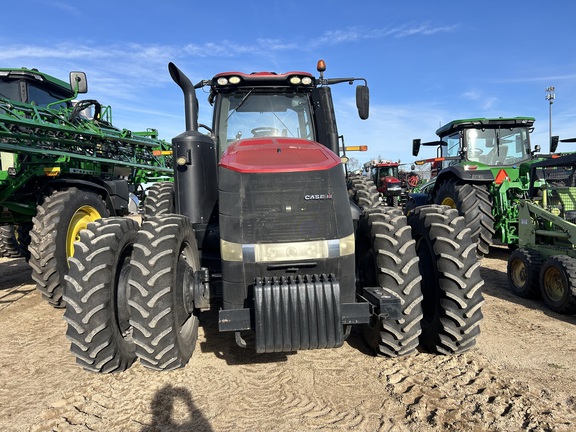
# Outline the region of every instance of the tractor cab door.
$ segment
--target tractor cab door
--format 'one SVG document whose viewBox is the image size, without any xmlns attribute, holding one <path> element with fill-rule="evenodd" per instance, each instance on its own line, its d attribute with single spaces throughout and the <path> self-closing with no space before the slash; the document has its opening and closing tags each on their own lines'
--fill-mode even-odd
<svg viewBox="0 0 576 432">
<path fill-rule="evenodd" d="M 443 137 L 442 140 L 443 143 L 440 147 L 440 156 L 445 158 L 460 157 L 461 153 L 461 136 L 459 131 L 448 136 Z M 442 169 L 443 169 L 456 164 L 460 161 L 456 160 L 446 160 L 442 162 Z"/>
<path fill-rule="evenodd" d="M 340 155 L 339 148 L 338 132 L 331 93 L 331 89 L 327 86 L 315 88 L 311 94 L 314 118 L 316 126 L 316 134 L 317 141 L 332 150 L 335 154 Z"/>
</svg>

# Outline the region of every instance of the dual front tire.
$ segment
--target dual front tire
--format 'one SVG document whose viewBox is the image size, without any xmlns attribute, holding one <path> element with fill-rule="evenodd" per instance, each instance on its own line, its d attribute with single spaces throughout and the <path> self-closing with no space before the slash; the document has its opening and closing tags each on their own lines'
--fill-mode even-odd
<svg viewBox="0 0 576 432">
<path fill-rule="evenodd" d="M 367 212 L 359 224 L 357 240 L 357 258 L 359 262 L 361 286 L 380 286 L 390 295 L 400 299 L 401 315 L 399 319 L 377 318 L 364 327 L 364 336 L 368 344 L 379 356 L 394 357 L 409 354 L 420 346 L 429 352 L 445 354 L 456 354 L 464 352 L 473 347 L 480 332 L 483 281 L 479 271 L 480 264 L 476 256 L 476 246 L 470 238 L 470 230 L 456 211 L 445 206 L 432 205 L 415 208 L 407 218 L 396 208 L 382 208 Z"/>
<path fill-rule="evenodd" d="M 102 373 L 120 372 L 126 369 L 138 358 L 144 366 L 157 370 L 167 370 L 183 367 L 189 360 L 195 348 L 198 332 L 198 316 L 188 289 L 191 285 L 190 279 L 199 268 L 199 259 L 194 231 L 188 219 L 174 214 L 160 219 L 152 217 L 142 223 L 142 227 L 129 218 L 108 218 L 92 223 L 81 233 L 72 258 L 64 297 L 66 304 L 65 318 L 68 324 L 67 336 L 71 341 L 71 350 L 79 364 L 87 370 Z"/>
</svg>

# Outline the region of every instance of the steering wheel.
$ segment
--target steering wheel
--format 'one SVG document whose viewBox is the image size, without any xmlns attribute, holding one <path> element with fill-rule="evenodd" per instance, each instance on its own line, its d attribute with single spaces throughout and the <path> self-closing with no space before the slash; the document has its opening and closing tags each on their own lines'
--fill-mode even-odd
<svg viewBox="0 0 576 432">
<path fill-rule="evenodd" d="M 474 156 L 478 156 L 482 154 L 483 154 L 483 150 L 481 149 L 476 148 L 471 150 L 471 155 Z"/>
<path fill-rule="evenodd" d="M 251 130 L 251 132 L 254 137 L 275 136 L 279 136 L 280 134 L 278 129 L 273 127 L 258 127 Z"/>
</svg>

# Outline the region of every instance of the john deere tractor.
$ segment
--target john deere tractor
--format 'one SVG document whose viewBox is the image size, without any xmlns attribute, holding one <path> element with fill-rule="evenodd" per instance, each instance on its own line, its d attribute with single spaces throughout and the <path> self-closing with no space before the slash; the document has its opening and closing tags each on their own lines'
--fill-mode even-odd
<svg viewBox="0 0 576 432">
<path fill-rule="evenodd" d="M 412 194 L 406 207 L 407 214 L 418 206 L 433 203 L 444 205 L 454 208 L 465 218 L 466 224 L 472 231 L 472 238 L 477 244 L 479 258 L 488 253 L 494 240 L 513 247 L 518 244 L 518 201 L 527 194 L 530 164 L 544 159 L 534 153 L 540 151 L 540 147 L 531 148 L 530 135 L 535 119 L 530 117 L 516 117 L 514 118 L 477 118 L 452 121 L 435 131 L 440 140 L 423 143 L 418 139 L 413 140 L 413 155 L 417 157 L 421 145 L 437 147 L 437 157 L 418 161 L 415 164 L 431 163 L 434 177 L 429 183 L 421 187 L 421 193 Z"/>
<path fill-rule="evenodd" d="M 355 92 L 360 119 L 368 118 L 368 86 L 363 78 L 324 78 L 325 64 L 321 60 L 318 64 L 319 78 L 304 72 L 221 73 L 194 85 L 175 64 L 169 63 L 169 74 L 184 92 L 186 131 L 172 140 L 174 167 L 173 204 L 167 199 L 157 215 L 147 214 L 140 226 L 131 219 L 110 217 L 91 223 L 80 234 L 70 266 L 65 295 L 67 334 L 78 363 L 89 371 L 112 372 L 127 369 L 137 358 L 145 366 L 159 371 L 186 366 L 195 348 L 201 311 L 217 307 L 219 331 L 231 333 L 238 345 L 263 353 L 342 347 L 353 325 L 362 325 L 366 341 L 376 354 L 394 357 L 413 353 L 419 344 L 433 352 L 452 354 L 468 350 L 474 345 L 480 329 L 483 282 L 470 233 L 457 211 L 444 206 L 422 206 L 406 218 L 399 209 L 361 204 L 354 190 L 349 194 L 344 166 L 339 155 L 339 139 L 331 93 L 331 85 L 361 81 Z M 214 115 L 211 125 L 198 124 L 196 89 L 207 88 Z"/>
<path fill-rule="evenodd" d="M 73 244 L 81 230 L 90 222 L 110 215 L 123 216 L 138 212 L 138 202 L 144 198 L 143 185 L 163 176 L 172 176 L 172 160 L 165 153 L 170 151 L 170 144 L 158 138 L 158 131 L 151 129 L 141 133 L 118 128 L 111 124 L 111 108 L 91 99 L 76 101 L 77 96 L 87 92 L 86 75 L 82 72 L 71 72 L 69 83 L 34 69 L 5 69 L 0 69 L 0 255 L 7 257 L 25 257 L 29 261 L 37 288 L 53 306 L 62 306 L 63 277 L 68 271 L 68 259 L 73 253 Z"/>
</svg>

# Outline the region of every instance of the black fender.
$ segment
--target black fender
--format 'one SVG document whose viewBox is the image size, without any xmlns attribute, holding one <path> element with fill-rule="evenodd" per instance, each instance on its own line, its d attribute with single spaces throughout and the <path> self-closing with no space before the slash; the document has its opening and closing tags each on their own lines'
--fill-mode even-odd
<svg viewBox="0 0 576 432">
<path fill-rule="evenodd" d="M 362 211 L 355 202 L 349 201 L 350 208 L 351 210 L 352 218 L 355 223 L 359 220 L 362 213 Z"/>
<path fill-rule="evenodd" d="M 128 207 L 129 199 L 129 188 L 127 180 L 122 179 L 110 180 L 106 180 L 98 178 L 85 179 L 67 178 L 59 178 L 46 183 L 38 197 L 39 202 L 42 198 L 51 189 L 60 190 L 70 186 L 74 186 L 80 189 L 94 192 L 99 194 L 105 202 L 111 216 L 123 216 L 129 213 Z"/>
<path fill-rule="evenodd" d="M 491 169 L 486 169 L 476 170 L 464 169 L 464 165 L 454 165 L 456 166 L 451 166 L 444 169 L 438 174 L 434 187 L 434 193 L 442 183 L 447 180 L 454 177 L 466 183 L 473 183 L 486 184 L 493 183 L 495 179 Z"/>
<path fill-rule="evenodd" d="M 414 205 L 413 204 L 413 208 L 428 204 L 429 202 L 429 195 L 425 193 L 410 193 L 408 196 L 410 201 L 412 201 Z"/>
</svg>

